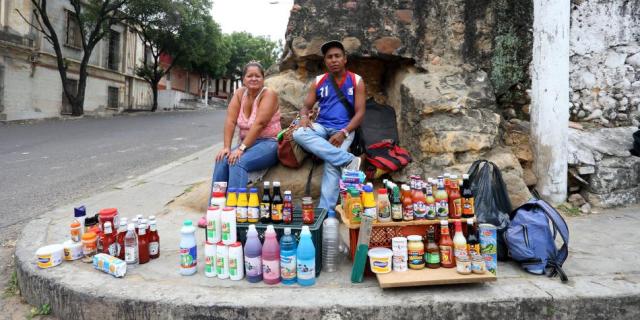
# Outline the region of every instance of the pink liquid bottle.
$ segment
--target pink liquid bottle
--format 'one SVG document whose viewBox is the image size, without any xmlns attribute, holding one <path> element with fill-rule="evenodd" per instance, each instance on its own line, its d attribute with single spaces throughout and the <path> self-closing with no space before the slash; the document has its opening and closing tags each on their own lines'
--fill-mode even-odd
<svg viewBox="0 0 640 320">
<path fill-rule="evenodd" d="M 275 231 L 272 225 L 269 225 L 265 233 L 265 240 L 262 249 L 263 281 L 267 284 L 276 284 L 280 282 L 280 247 L 276 237 Z"/>
</svg>

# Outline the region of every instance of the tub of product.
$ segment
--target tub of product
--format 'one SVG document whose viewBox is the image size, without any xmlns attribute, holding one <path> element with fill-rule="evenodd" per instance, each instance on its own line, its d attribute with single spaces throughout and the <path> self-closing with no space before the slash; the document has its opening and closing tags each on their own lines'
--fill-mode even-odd
<svg viewBox="0 0 640 320">
<path fill-rule="evenodd" d="M 64 250 L 62 245 L 58 244 L 54 244 L 39 248 L 36 252 L 37 262 L 37 267 L 44 269 L 57 266 L 62 262 L 63 258 L 63 252 Z"/>
<path fill-rule="evenodd" d="M 382 247 L 376 247 L 369 250 L 368 253 L 370 264 L 371 272 L 379 274 L 389 273 L 392 268 L 392 261 L 393 251 L 390 249 Z"/>
</svg>

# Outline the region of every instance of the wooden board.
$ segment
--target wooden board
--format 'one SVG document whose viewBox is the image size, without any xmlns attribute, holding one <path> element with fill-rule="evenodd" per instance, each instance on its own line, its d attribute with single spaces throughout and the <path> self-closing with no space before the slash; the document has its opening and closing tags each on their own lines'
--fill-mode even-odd
<svg viewBox="0 0 640 320">
<path fill-rule="evenodd" d="M 397 222 L 379 222 L 376 220 L 373 225 L 375 227 L 391 227 L 423 225 L 436 225 L 440 224 L 440 220 L 417 220 Z M 349 229 L 359 229 L 361 223 L 352 223 L 343 210 L 341 205 L 337 205 L 335 211 L 339 214 L 341 222 Z M 462 218 L 460 219 L 448 219 L 450 226 L 453 222 L 459 220 L 466 224 L 467 218 Z"/>
<path fill-rule="evenodd" d="M 430 269 L 426 268 L 421 270 L 409 270 L 405 272 L 392 272 L 385 274 L 376 274 L 379 284 L 381 288 L 408 287 L 419 286 L 440 285 L 487 282 L 496 281 L 497 277 L 488 271 L 483 274 L 476 274 L 462 275 L 456 272 L 455 268 L 446 268 Z"/>
</svg>

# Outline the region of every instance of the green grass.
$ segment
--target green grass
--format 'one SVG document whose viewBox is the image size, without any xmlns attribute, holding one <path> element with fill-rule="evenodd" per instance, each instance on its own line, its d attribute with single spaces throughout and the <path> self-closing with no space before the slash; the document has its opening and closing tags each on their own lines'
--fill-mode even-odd
<svg viewBox="0 0 640 320">
<path fill-rule="evenodd" d="M 40 306 L 31 308 L 30 313 L 27 317 L 27 319 L 32 319 L 35 317 L 45 315 L 49 315 L 51 312 L 51 306 L 48 304 L 43 304 Z"/>
<path fill-rule="evenodd" d="M 577 216 L 581 215 L 581 212 L 579 208 L 574 207 L 567 203 L 563 203 L 557 207 L 558 210 L 565 215 L 570 216 Z"/>
<path fill-rule="evenodd" d="M 19 294 L 19 290 L 17 278 L 17 271 L 13 270 L 12 274 L 11 272 L 11 277 L 7 285 L 4 289 L 3 296 L 4 298 L 16 296 Z"/>
</svg>

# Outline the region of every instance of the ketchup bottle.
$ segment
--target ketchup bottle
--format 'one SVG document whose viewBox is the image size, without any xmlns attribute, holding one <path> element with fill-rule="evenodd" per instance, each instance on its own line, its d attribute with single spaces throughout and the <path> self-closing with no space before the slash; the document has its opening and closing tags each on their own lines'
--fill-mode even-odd
<svg viewBox="0 0 640 320">
<path fill-rule="evenodd" d="M 160 248 L 159 244 L 160 242 L 155 220 L 151 220 L 153 221 L 150 221 L 150 231 L 148 236 L 149 248 L 149 255 L 151 259 L 155 259 L 159 257 L 160 255 Z"/>
<path fill-rule="evenodd" d="M 116 240 L 116 236 L 113 232 L 111 222 L 107 221 L 104 224 L 104 231 L 101 236 L 102 248 L 102 252 L 108 254 L 112 256 L 117 257 L 118 253 L 118 244 Z"/>
<path fill-rule="evenodd" d="M 440 252 L 440 262 L 442 267 L 447 268 L 452 268 L 456 266 L 454 258 L 454 244 L 450 236 L 450 234 L 447 220 L 441 220 L 441 233 L 439 246 Z"/>
<path fill-rule="evenodd" d="M 150 260 L 149 249 L 149 242 L 146 225 L 140 224 L 138 228 L 138 261 L 140 265 L 146 263 Z"/>
<path fill-rule="evenodd" d="M 127 226 L 127 222 L 124 218 L 120 220 L 120 225 L 118 229 L 118 233 L 116 239 L 116 240 L 118 244 L 118 252 L 116 257 L 117 257 L 122 260 L 125 260 L 124 240 L 126 233 Z"/>
</svg>

